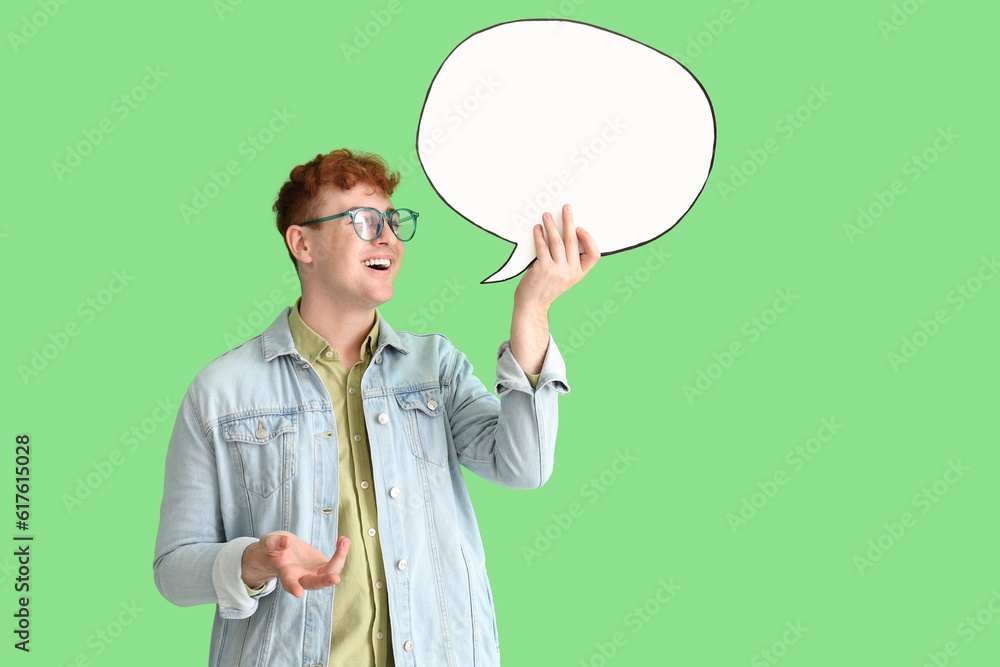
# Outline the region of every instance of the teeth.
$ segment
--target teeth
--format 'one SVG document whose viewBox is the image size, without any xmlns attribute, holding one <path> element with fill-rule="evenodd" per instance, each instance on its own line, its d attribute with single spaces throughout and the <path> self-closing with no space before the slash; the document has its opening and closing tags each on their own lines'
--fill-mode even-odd
<svg viewBox="0 0 1000 667">
<path fill-rule="evenodd" d="M 367 260 L 362 263 L 367 266 L 377 265 L 390 266 L 390 260 L 386 259 L 370 259 L 372 260 Z"/>
</svg>

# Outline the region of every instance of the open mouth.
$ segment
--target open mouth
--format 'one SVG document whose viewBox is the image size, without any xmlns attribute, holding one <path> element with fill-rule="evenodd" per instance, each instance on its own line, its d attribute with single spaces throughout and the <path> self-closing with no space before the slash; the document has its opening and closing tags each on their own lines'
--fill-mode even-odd
<svg viewBox="0 0 1000 667">
<path fill-rule="evenodd" d="M 371 260 L 367 260 L 363 262 L 366 267 L 376 271 L 387 271 L 391 263 L 391 260 L 385 259 L 373 259 Z"/>
</svg>

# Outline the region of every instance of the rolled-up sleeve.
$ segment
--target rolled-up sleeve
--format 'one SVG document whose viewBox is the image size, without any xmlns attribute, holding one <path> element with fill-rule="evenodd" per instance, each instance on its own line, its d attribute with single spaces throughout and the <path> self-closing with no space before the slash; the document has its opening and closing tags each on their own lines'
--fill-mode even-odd
<svg viewBox="0 0 1000 667">
<path fill-rule="evenodd" d="M 464 355 L 456 350 L 448 409 L 451 434 L 460 463 L 483 478 L 508 487 L 525 489 L 541 487 L 552 475 L 558 419 L 557 398 L 570 390 L 565 374 L 565 364 L 550 334 L 542 367 L 534 388 L 510 350 L 509 341 L 505 341 L 498 350 L 495 390 L 496 394 L 490 393 L 473 373 L 472 365 Z"/>
</svg>

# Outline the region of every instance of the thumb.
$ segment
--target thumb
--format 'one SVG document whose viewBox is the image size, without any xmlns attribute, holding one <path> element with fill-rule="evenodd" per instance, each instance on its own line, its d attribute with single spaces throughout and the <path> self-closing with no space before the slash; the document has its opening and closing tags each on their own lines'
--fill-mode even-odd
<svg viewBox="0 0 1000 667">
<path fill-rule="evenodd" d="M 273 534 L 264 535 L 264 546 L 269 551 L 280 551 L 286 549 L 289 541 L 287 535 Z"/>
</svg>

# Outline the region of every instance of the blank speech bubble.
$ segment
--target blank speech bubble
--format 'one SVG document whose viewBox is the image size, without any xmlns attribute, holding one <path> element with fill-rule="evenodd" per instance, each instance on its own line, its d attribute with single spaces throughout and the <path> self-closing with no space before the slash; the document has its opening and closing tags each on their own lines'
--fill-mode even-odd
<svg viewBox="0 0 1000 667">
<path fill-rule="evenodd" d="M 417 154 L 430 183 L 448 206 L 471 223 L 516 245 L 505 265 L 482 283 L 505 281 L 519 274 L 537 257 L 531 231 L 545 210 L 555 213 L 559 233 L 561 204 L 572 203 L 576 222 L 594 236 L 603 256 L 638 247 L 666 233 L 685 215 L 703 189 L 714 159 L 715 123 L 711 102 L 699 81 L 676 60 L 638 41 L 593 25 L 556 18 L 503 23 L 472 34 L 453 50 L 434 77 L 424 102 L 417 133 Z"/>
</svg>

